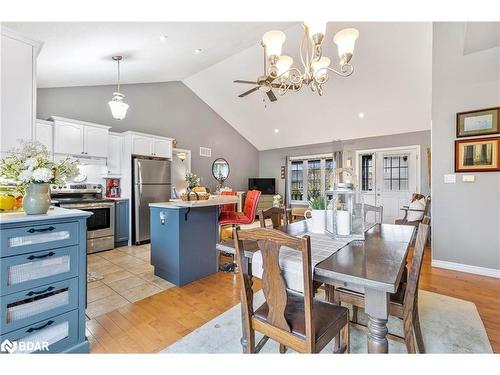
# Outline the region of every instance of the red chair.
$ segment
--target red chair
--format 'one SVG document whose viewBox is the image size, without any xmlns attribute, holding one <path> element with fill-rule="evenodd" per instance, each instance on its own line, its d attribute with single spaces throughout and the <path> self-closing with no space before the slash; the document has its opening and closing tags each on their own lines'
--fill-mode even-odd
<svg viewBox="0 0 500 375">
<path fill-rule="evenodd" d="M 261 192 L 257 190 L 252 190 L 247 193 L 245 200 L 244 208 L 243 212 L 229 211 L 225 211 L 221 212 L 219 219 L 219 225 L 237 225 L 252 224 L 255 220 L 257 207 L 260 199 Z"/>
<path fill-rule="evenodd" d="M 229 211 L 221 211 L 219 218 L 219 223 L 221 226 L 226 225 L 230 225 L 234 226 L 239 225 L 252 224 L 255 220 L 258 203 L 260 198 L 261 192 L 257 190 L 252 190 L 247 193 L 245 200 L 244 208 L 243 212 Z M 219 267 L 223 271 L 229 272 L 234 271 L 235 267 L 234 257 L 235 253 L 232 253 L 233 258 L 233 262 L 225 264 Z M 220 251 L 219 254 L 220 257 Z"/>
<path fill-rule="evenodd" d="M 236 212 L 236 204 L 225 204 L 220 207 L 220 213 L 227 212 Z M 222 190 L 221 195 L 228 196 L 236 196 L 238 192 L 234 191 L 223 191 Z"/>
</svg>

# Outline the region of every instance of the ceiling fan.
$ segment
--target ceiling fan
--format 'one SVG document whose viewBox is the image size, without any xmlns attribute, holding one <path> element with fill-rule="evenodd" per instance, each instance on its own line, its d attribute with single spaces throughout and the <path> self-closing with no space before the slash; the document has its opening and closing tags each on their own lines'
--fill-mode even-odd
<svg viewBox="0 0 500 375">
<path fill-rule="evenodd" d="M 268 98 L 271 102 L 277 101 L 277 98 L 271 89 L 276 88 L 280 88 L 281 84 L 272 82 L 278 77 L 276 69 L 271 69 L 268 74 L 266 50 L 264 45 L 261 41 L 261 45 L 264 49 L 264 74 L 258 77 L 256 81 L 240 80 L 236 80 L 232 82 L 239 83 L 257 85 L 257 86 L 237 96 L 242 98 L 258 90 L 266 94 Z"/>
</svg>

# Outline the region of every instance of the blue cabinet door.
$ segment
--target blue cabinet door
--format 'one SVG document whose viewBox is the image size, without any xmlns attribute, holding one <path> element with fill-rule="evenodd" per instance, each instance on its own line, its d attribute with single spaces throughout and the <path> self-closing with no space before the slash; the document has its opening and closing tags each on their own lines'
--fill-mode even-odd
<svg viewBox="0 0 500 375">
<path fill-rule="evenodd" d="M 116 201 L 115 208 L 115 244 L 120 245 L 127 245 L 129 238 L 129 200 L 122 200 L 120 201 Z"/>
</svg>

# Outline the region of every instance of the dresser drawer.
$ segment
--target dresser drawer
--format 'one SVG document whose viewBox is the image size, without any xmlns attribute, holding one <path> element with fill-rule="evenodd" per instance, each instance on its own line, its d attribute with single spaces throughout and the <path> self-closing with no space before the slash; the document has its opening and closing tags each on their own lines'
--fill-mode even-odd
<svg viewBox="0 0 500 375">
<path fill-rule="evenodd" d="M 10 294 L 1 298 L 0 309 L 0 333 L 4 333 L 15 330 L 35 322 L 78 308 L 78 278 L 73 278 L 64 281 L 48 284 L 16 293 Z"/>
<path fill-rule="evenodd" d="M 78 246 L 73 246 L 62 248 L 49 250 L 5 258 L 0 259 L 0 296 L 38 287 L 47 284 L 77 276 L 78 274 Z"/>
<path fill-rule="evenodd" d="M 31 353 L 35 352 L 46 353 L 55 353 L 63 351 L 69 347 L 74 346 L 78 341 L 78 309 L 73 311 L 40 321 L 36 323 L 15 331 L 0 335 L 0 343 L 7 339 L 12 342 L 15 349 L 12 353 Z M 41 349 L 45 346 L 48 347 L 48 351 Z"/>
<path fill-rule="evenodd" d="M 0 250 L 0 257 L 6 257 L 61 247 L 78 244 L 78 222 L 63 223 L 38 225 L 27 226 L 9 229 L 1 229 L 0 234 L 1 243 Z"/>
</svg>

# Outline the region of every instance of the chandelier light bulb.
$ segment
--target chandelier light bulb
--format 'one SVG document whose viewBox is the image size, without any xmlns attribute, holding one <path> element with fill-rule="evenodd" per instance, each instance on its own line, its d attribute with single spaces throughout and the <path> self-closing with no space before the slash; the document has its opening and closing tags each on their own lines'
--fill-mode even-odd
<svg viewBox="0 0 500 375">
<path fill-rule="evenodd" d="M 286 39 L 286 35 L 282 32 L 277 30 L 273 30 L 265 33 L 262 39 L 262 44 L 265 46 L 267 55 L 269 58 L 274 57 L 279 57 L 281 54 L 282 46 Z"/>
<path fill-rule="evenodd" d="M 316 43 L 314 44 L 321 44 L 322 41 L 326 33 L 326 29 L 327 23 L 326 21 L 321 21 L 315 20 L 313 21 L 308 21 L 304 22 L 304 24 L 307 28 L 309 37 Z"/>
<path fill-rule="evenodd" d="M 340 31 L 335 35 L 333 41 L 337 45 L 339 57 L 340 57 L 342 65 L 348 63 L 352 57 L 354 51 L 355 43 L 359 35 L 359 31 L 353 28 L 348 28 Z"/>
<path fill-rule="evenodd" d="M 330 65 L 331 61 L 328 57 L 323 56 L 317 61 L 313 61 L 311 65 L 313 72 L 313 74 L 317 81 L 320 81 L 325 79 L 328 73 L 327 69 L 326 68 Z"/>
<path fill-rule="evenodd" d="M 276 64 L 277 70 L 277 75 L 282 77 L 281 78 L 286 80 L 289 76 L 289 70 L 291 67 L 293 63 L 293 59 L 289 56 L 284 55 L 282 56 L 281 56 Z"/>
</svg>

